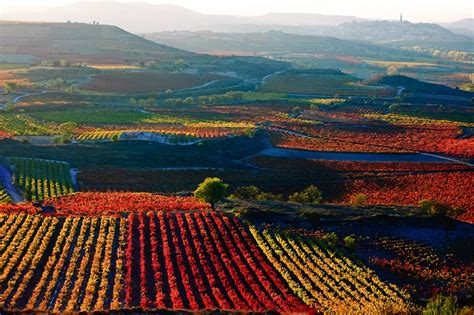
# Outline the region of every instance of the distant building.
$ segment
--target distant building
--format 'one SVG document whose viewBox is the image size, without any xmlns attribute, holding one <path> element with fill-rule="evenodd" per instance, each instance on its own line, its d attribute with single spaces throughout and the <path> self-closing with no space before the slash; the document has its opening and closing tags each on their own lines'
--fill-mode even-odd
<svg viewBox="0 0 474 315">
<path fill-rule="evenodd" d="M 403 16 L 401 12 L 400 15 L 400 22 L 403 22 Z"/>
</svg>

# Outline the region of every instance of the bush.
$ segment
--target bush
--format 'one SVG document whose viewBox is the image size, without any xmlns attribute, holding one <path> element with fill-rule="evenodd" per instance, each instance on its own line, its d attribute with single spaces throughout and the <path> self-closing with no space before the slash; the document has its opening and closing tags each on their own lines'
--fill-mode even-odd
<svg viewBox="0 0 474 315">
<path fill-rule="evenodd" d="M 329 246 L 334 247 L 338 241 L 338 237 L 336 233 L 332 232 L 325 235 L 324 234 L 323 240 L 327 242 Z"/>
<path fill-rule="evenodd" d="M 301 203 L 307 203 L 318 204 L 321 202 L 322 198 L 322 193 L 317 186 L 313 185 L 309 186 L 302 192 L 297 192 L 289 196 L 289 201 Z"/>
<path fill-rule="evenodd" d="M 238 187 L 234 192 L 232 196 L 234 198 L 245 200 L 253 200 L 257 199 L 257 197 L 262 191 L 261 189 L 255 186 L 247 186 L 243 187 Z"/>
<path fill-rule="evenodd" d="M 367 203 L 367 199 L 368 199 L 367 195 L 360 193 L 359 193 L 355 195 L 351 198 L 351 204 L 358 206 L 365 205 Z"/>
<path fill-rule="evenodd" d="M 421 209 L 423 214 L 433 216 L 447 216 L 456 218 L 457 217 L 465 213 L 466 211 L 465 209 L 454 207 L 454 208 L 444 204 L 434 201 L 425 199 L 420 201 L 419 204 L 420 209 Z"/>
<path fill-rule="evenodd" d="M 345 245 L 350 251 L 354 251 L 355 250 L 356 242 L 355 237 L 353 236 L 346 236 L 343 240 Z"/>
<path fill-rule="evenodd" d="M 436 315 L 440 314 L 447 315 L 454 315 L 458 313 L 458 308 L 457 297 L 453 296 L 446 297 L 439 295 L 431 299 L 424 310 L 422 312 L 423 315 Z"/>
<path fill-rule="evenodd" d="M 244 187 L 240 187 L 235 190 L 233 196 L 232 194 L 232 198 L 234 198 L 244 200 L 249 200 L 270 201 L 282 201 L 284 200 L 283 195 L 279 195 L 268 192 L 264 192 L 259 188 L 255 186 L 248 186 Z"/>
</svg>

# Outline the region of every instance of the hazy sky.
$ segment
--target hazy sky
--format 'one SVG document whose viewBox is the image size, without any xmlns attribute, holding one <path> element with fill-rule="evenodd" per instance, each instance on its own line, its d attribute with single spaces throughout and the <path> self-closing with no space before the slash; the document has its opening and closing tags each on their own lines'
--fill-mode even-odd
<svg viewBox="0 0 474 315">
<path fill-rule="evenodd" d="M 130 0 L 121 2 L 145 2 L 155 4 L 171 4 L 180 5 L 203 13 L 218 14 L 247 15 L 255 15 L 273 12 L 319 13 L 324 14 L 352 15 L 365 18 L 397 19 L 401 11 L 405 18 L 413 22 L 430 21 L 451 21 L 474 16 L 474 5 L 472 0 L 359 0 L 241 0 L 234 1 L 222 0 Z M 79 2 L 74 0 L 0 0 L 1 6 L 35 6 L 42 5 L 53 6 Z"/>
</svg>

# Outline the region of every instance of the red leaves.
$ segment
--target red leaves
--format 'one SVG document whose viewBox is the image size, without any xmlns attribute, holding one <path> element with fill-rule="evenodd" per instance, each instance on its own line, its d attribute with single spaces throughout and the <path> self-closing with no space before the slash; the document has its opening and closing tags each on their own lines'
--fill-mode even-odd
<svg viewBox="0 0 474 315">
<path fill-rule="evenodd" d="M 309 310 L 304 304 L 289 292 L 287 287 L 278 274 L 266 261 L 259 249 L 248 236 L 243 225 L 238 221 L 234 222 L 221 214 L 213 214 L 205 212 L 179 213 L 172 212 L 130 214 L 129 219 L 129 233 L 126 257 L 127 277 L 125 284 L 126 296 L 125 304 L 128 308 L 140 305 L 141 309 L 198 310 L 300 312 Z M 137 278 L 140 283 L 140 289 L 136 291 Z M 156 293 L 154 300 L 149 298 L 152 292 Z"/>
<path fill-rule="evenodd" d="M 3 139 L 8 139 L 12 137 L 12 135 L 4 131 L 0 130 L 0 140 Z"/>
<path fill-rule="evenodd" d="M 54 206 L 57 213 L 65 215 L 69 214 L 78 215 L 102 215 L 119 213 L 124 212 L 142 212 L 162 210 L 163 211 L 188 210 L 205 210 L 209 208 L 209 205 L 194 198 L 190 197 L 165 196 L 147 193 L 95 192 L 88 192 L 84 193 L 79 193 L 46 201 L 45 204 Z"/>
<path fill-rule="evenodd" d="M 11 204 L 0 204 L 0 213 L 11 213 L 13 214 L 18 213 L 37 214 L 41 212 L 41 209 L 32 205 L 33 204 L 15 204 L 17 205 Z"/>
<path fill-rule="evenodd" d="M 458 139 L 460 130 L 458 126 L 452 125 L 441 126 L 437 125 L 420 126 L 416 125 L 400 125 L 384 128 L 372 126 L 368 128 L 354 128 L 335 126 L 320 126 L 316 127 L 294 126 L 284 126 L 297 132 L 309 135 L 311 139 L 283 132 L 271 132 L 271 141 L 278 147 L 302 149 L 320 151 L 369 152 L 409 152 L 416 151 L 438 153 L 467 158 L 474 157 L 474 138 Z"/>
</svg>

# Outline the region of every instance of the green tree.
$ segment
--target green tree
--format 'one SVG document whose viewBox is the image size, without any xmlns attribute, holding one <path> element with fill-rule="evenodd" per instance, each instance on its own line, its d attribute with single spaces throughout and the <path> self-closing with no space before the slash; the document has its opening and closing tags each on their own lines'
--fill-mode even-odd
<svg viewBox="0 0 474 315">
<path fill-rule="evenodd" d="M 210 203 L 212 209 L 215 210 L 215 203 L 228 196 L 228 191 L 229 185 L 225 184 L 221 179 L 217 178 L 211 178 L 209 177 L 204 180 L 198 187 L 194 192 L 194 196 L 199 199 L 204 201 Z"/>
<path fill-rule="evenodd" d="M 301 192 L 296 192 L 293 194 L 289 196 L 289 201 L 301 203 L 307 203 L 318 204 L 321 202 L 322 198 L 322 193 L 317 186 L 313 185 L 311 185 Z"/>
</svg>

